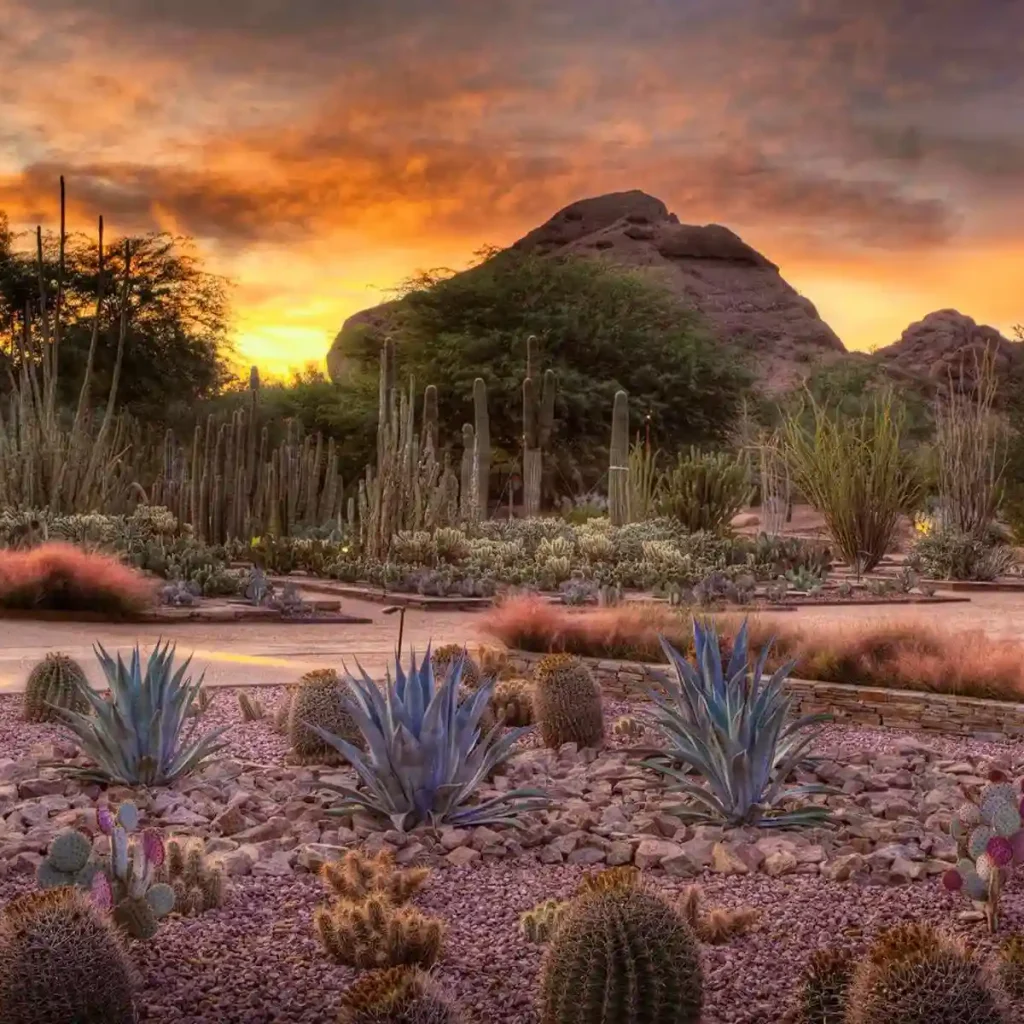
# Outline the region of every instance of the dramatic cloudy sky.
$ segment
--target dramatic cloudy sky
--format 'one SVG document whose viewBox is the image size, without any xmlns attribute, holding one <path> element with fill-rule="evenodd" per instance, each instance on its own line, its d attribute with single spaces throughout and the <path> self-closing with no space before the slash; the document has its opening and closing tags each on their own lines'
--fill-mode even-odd
<svg viewBox="0 0 1024 1024">
<path fill-rule="evenodd" d="M 341 320 L 420 268 L 463 265 L 484 244 L 507 244 L 575 198 L 636 187 L 661 197 L 685 222 L 726 224 L 775 261 L 852 348 L 889 343 L 912 319 L 949 305 L 1006 330 L 1024 314 L 1024 0 L 45 0 L 0 0 L 0 204 L 17 224 L 53 221 L 57 176 L 66 173 L 76 226 L 104 212 L 112 232 L 162 227 L 194 236 L 213 267 L 235 279 L 239 345 L 246 355 L 277 370 L 322 356 Z"/>
</svg>

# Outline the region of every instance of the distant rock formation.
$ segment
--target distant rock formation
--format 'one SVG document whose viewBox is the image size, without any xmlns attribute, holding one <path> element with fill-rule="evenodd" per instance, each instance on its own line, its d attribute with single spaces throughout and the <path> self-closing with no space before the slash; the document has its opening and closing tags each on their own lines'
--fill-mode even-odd
<svg viewBox="0 0 1024 1024">
<path fill-rule="evenodd" d="M 608 260 L 625 267 L 642 270 L 700 313 L 717 336 L 750 352 L 761 383 L 772 393 L 789 387 L 806 377 L 815 365 L 844 356 L 844 344 L 818 314 L 813 304 L 785 282 L 776 266 L 727 228 L 716 224 L 699 226 L 681 224 L 660 200 L 641 191 L 625 191 L 577 201 L 514 243 L 512 248 L 550 255 L 572 254 Z M 382 331 L 392 322 L 400 300 L 357 313 L 345 321 L 328 355 L 328 367 L 333 380 L 345 380 L 355 337 L 364 330 Z"/>
</svg>

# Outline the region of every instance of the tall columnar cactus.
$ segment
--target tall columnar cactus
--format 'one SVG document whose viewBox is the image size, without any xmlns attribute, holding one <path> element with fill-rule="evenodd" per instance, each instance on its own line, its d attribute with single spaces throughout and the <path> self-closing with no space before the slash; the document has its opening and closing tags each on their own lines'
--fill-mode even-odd
<svg viewBox="0 0 1024 1024">
<path fill-rule="evenodd" d="M 1003 886 L 1013 868 L 1024 862 L 1024 823 L 1022 819 L 1024 783 L 1017 786 L 1005 780 L 1001 773 L 994 773 L 995 780 L 982 791 L 977 802 L 964 804 L 952 818 L 950 830 L 958 845 L 958 864 L 942 876 L 943 885 L 950 891 L 960 891 L 984 912 L 989 931 L 995 932 L 999 925 L 999 902 Z"/>
<path fill-rule="evenodd" d="M 460 467 L 460 518 L 464 521 L 470 521 L 473 517 L 475 466 L 475 432 L 472 424 L 466 422 L 462 428 L 462 442 L 463 448 Z"/>
<path fill-rule="evenodd" d="M 559 918 L 545 955 L 540 984 L 540 1024 L 699 1024 L 703 1001 L 703 983 L 698 942 L 688 924 L 665 900 L 640 886 L 623 885 L 589 890 L 573 899 Z"/>
<path fill-rule="evenodd" d="M 0 914 L 0 1016 L 5 1024 L 132 1024 L 136 1019 L 133 1003 L 133 972 L 122 941 L 98 906 L 82 891 L 67 887 L 23 894 L 8 902 Z"/>
<path fill-rule="evenodd" d="M 941 934 L 927 925 L 905 924 L 884 933 L 856 968 L 846 994 L 846 1024 L 1000 1024 L 1005 1019 L 999 1010 L 982 966 L 960 940 Z"/>
<path fill-rule="evenodd" d="M 28 722 L 44 722 L 58 720 L 64 710 L 84 714 L 88 709 L 88 702 L 79 687 L 87 685 L 84 671 L 76 661 L 64 654 L 56 652 L 48 654 L 32 671 L 27 679 L 24 701 L 24 715 Z"/>
<path fill-rule="evenodd" d="M 439 446 L 438 405 L 438 392 L 435 385 L 428 385 L 424 390 L 423 422 L 421 436 L 424 449 L 429 445 L 436 452 Z"/>
<path fill-rule="evenodd" d="M 523 508 L 525 517 L 540 515 L 543 472 L 543 451 L 548 442 L 553 428 L 555 396 L 557 382 L 553 369 L 545 371 L 539 395 L 537 386 L 533 377 L 534 335 L 527 338 L 527 370 L 523 385 Z"/>
<path fill-rule="evenodd" d="M 609 517 L 612 524 L 619 527 L 629 520 L 628 498 L 629 492 L 629 422 L 628 397 L 626 391 L 618 390 L 614 397 L 611 443 L 609 453 L 609 481 L 608 485 L 609 505 Z"/>
<path fill-rule="evenodd" d="M 552 654 L 542 659 L 535 669 L 533 699 L 534 714 L 544 745 L 555 749 L 565 743 L 574 742 L 581 747 L 598 747 L 603 744 L 605 727 L 600 689 L 591 672 L 579 658 L 565 654 Z"/>
<path fill-rule="evenodd" d="M 483 379 L 478 377 L 474 380 L 473 389 L 474 417 L 474 435 L 473 514 L 475 519 L 486 519 L 489 514 L 489 492 L 491 461 L 491 450 L 490 429 L 486 385 Z"/>
</svg>

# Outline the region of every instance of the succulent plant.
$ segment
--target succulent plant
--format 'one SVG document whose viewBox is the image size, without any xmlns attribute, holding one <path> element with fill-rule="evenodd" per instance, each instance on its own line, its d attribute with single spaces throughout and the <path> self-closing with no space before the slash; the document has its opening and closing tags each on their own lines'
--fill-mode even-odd
<svg viewBox="0 0 1024 1024">
<path fill-rule="evenodd" d="M 287 732 L 292 700 L 294 695 L 294 687 L 291 687 L 285 694 L 275 710 L 274 714 L 273 725 L 274 731 L 280 734 L 286 734 Z"/>
<path fill-rule="evenodd" d="M 108 700 L 84 684 L 79 690 L 90 703 L 92 714 L 67 712 L 62 722 L 74 733 L 84 753 L 95 763 L 95 767 L 65 769 L 68 773 L 85 780 L 134 786 L 165 786 L 199 768 L 225 745 L 218 740 L 226 728 L 219 728 L 194 739 L 181 735 L 189 712 L 202 686 L 202 677 L 194 682 L 185 677 L 191 657 L 174 671 L 175 647 L 156 645 L 143 672 L 140 650 L 137 644 L 127 666 L 119 655 L 115 663 L 100 644 L 95 648 L 111 692 Z"/>
<path fill-rule="evenodd" d="M 797 1024 L 844 1024 L 846 1017 L 846 996 L 856 962 L 848 951 L 827 948 L 814 951 L 805 970 L 799 996 Z"/>
<path fill-rule="evenodd" d="M 604 740 L 604 720 L 600 689 L 591 672 L 579 658 L 564 654 L 552 654 L 543 658 L 536 667 L 534 675 L 534 712 L 544 745 L 555 749 L 565 743 L 574 742 L 581 747 L 600 747 Z"/>
<path fill-rule="evenodd" d="M 293 692 L 289 706 L 288 737 L 292 753 L 300 762 L 339 762 L 337 750 L 324 741 L 317 730 L 324 730 L 340 737 L 355 746 L 362 746 L 362 737 L 348 707 L 346 683 L 334 669 L 317 669 L 306 673 L 299 681 Z"/>
<path fill-rule="evenodd" d="M 90 706 L 82 691 L 89 685 L 81 667 L 75 660 L 64 654 L 56 652 L 49 654 L 33 668 L 27 680 L 24 699 L 24 716 L 27 721 L 37 723 L 62 720 L 64 710 L 85 714 Z"/>
<path fill-rule="evenodd" d="M 783 790 L 787 778 L 804 757 L 817 736 L 817 730 L 807 731 L 807 726 L 831 720 L 829 715 L 811 715 L 793 719 L 789 718 L 791 699 L 782 689 L 793 664 L 782 666 L 765 682 L 765 667 L 772 644 L 767 644 L 752 667 L 748 663 L 748 625 L 745 621 L 736 637 L 728 663 L 724 669 L 715 625 L 703 626 L 694 619 L 695 666 L 691 664 L 665 640 L 660 641 L 676 678 L 662 677 L 664 694 L 652 688 L 648 692 L 656 707 L 656 720 L 669 741 L 666 747 L 643 764 L 666 776 L 691 802 L 673 812 L 688 820 L 726 822 L 732 825 L 791 826 L 822 822 L 827 818 L 827 808 L 811 806 L 779 811 L 777 805 L 808 795 L 832 792 L 825 785 L 809 784 Z M 679 765 L 691 768 L 704 778 L 704 785 L 697 784 Z"/>
<path fill-rule="evenodd" d="M 0 1011 L 4 1024 L 134 1024 L 136 1017 L 133 1002 L 133 971 L 120 938 L 98 906 L 82 890 L 65 887 L 23 894 L 8 902 L 0 914 Z"/>
<path fill-rule="evenodd" d="M 244 691 L 239 691 L 237 697 L 239 708 L 244 722 L 251 722 L 261 720 L 265 714 L 264 708 L 258 698 Z"/>
<path fill-rule="evenodd" d="M 227 884 L 225 872 L 219 864 L 213 863 L 206 855 L 205 841 L 198 837 L 177 837 L 169 840 L 166 847 L 166 856 L 157 877 L 170 886 L 174 894 L 173 910 L 185 916 L 193 916 L 221 906 L 226 898 Z"/>
<path fill-rule="evenodd" d="M 91 840 L 84 832 L 74 829 L 66 829 L 55 836 L 51 843 L 46 856 L 37 867 L 37 882 L 43 890 L 65 886 L 73 886 L 89 890 L 98 867 L 92 857 L 93 850 Z"/>
<path fill-rule="evenodd" d="M 501 718 L 507 727 L 519 728 L 531 726 L 534 721 L 533 698 L 533 685 L 526 679 L 515 678 L 498 681 L 495 685 L 491 705 L 496 719 Z"/>
<path fill-rule="evenodd" d="M 429 868 L 397 868 L 392 853 L 382 851 L 371 857 L 357 850 L 349 850 L 339 862 L 327 862 L 321 867 L 320 876 L 325 885 L 337 898 L 357 902 L 373 894 L 383 895 L 395 906 L 404 905 L 423 886 L 430 874 Z"/>
<path fill-rule="evenodd" d="M 460 1024 L 463 1019 L 456 1007 L 448 1001 L 437 984 L 430 976 L 417 968 L 407 967 L 373 970 L 359 977 L 342 996 L 338 1024 Z"/>
<path fill-rule="evenodd" d="M 528 941 L 535 944 L 544 944 L 550 940 L 566 909 L 569 905 L 569 901 L 557 901 L 553 899 L 549 899 L 520 915 L 519 922 L 521 932 Z"/>
<path fill-rule="evenodd" d="M 638 885 L 622 885 L 585 892 L 571 900 L 551 937 L 544 959 L 540 983 L 540 1024 L 699 1024 L 703 1002 L 703 986 L 699 949 L 695 935 L 680 914 L 662 899 Z"/>
<path fill-rule="evenodd" d="M 314 726 L 320 736 L 350 762 L 363 786 L 358 789 L 321 781 L 319 786 L 341 793 L 344 798 L 332 811 L 343 815 L 359 807 L 390 821 L 399 830 L 425 823 L 470 827 L 495 823 L 516 824 L 520 813 L 548 806 L 546 796 L 536 789 L 520 789 L 504 792 L 480 803 L 470 801 L 482 782 L 511 755 L 512 748 L 526 729 L 512 729 L 499 736 L 496 727 L 483 735 L 479 726 L 493 695 L 494 680 L 487 681 L 460 704 L 458 698 L 462 662 L 453 662 L 440 686 L 435 679 L 429 648 L 419 665 L 413 652 L 408 672 L 404 670 L 396 653 L 394 681 L 389 671 L 384 691 L 360 668 L 362 679 L 349 676 L 348 708 L 366 744 L 365 754 L 346 740 Z"/>
<path fill-rule="evenodd" d="M 475 661 L 470 657 L 465 648 L 457 644 L 446 644 L 434 650 L 431 659 L 432 667 L 435 675 L 444 676 L 453 664 L 461 663 L 460 684 L 471 690 L 475 690 L 480 685 L 481 677 L 479 668 Z"/>
<path fill-rule="evenodd" d="M 1021 815 L 1023 785 L 1019 787 L 1005 781 L 995 781 L 982 790 L 976 803 L 968 802 L 952 816 L 949 832 L 957 842 L 958 858 L 956 866 L 942 874 L 942 884 L 950 892 L 961 892 L 984 912 L 989 931 L 994 932 L 999 928 L 999 903 L 1002 889 L 1012 870 L 1024 861 L 1024 822 Z"/>
<path fill-rule="evenodd" d="M 814 594 L 820 590 L 825 580 L 825 574 L 816 572 L 804 566 L 800 566 L 786 572 L 785 578 L 790 587 L 798 593 Z"/>
<path fill-rule="evenodd" d="M 972 957 L 962 942 L 924 925 L 911 924 L 898 926 L 880 937 L 855 969 L 847 994 L 847 1014 L 843 1024 L 999 1024 L 1003 1020 L 981 964 Z"/>
<path fill-rule="evenodd" d="M 622 740 L 629 742 L 634 742 L 640 739 L 644 735 L 646 730 L 642 721 L 631 716 L 622 716 L 617 719 L 613 725 L 612 731 L 614 736 Z"/>
<path fill-rule="evenodd" d="M 760 912 L 752 908 L 746 907 L 731 909 L 716 907 L 705 913 L 701 909 L 702 893 L 698 886 L 690 886 L 683 892 L 678 905 L 680 912 L 700 941 L 710 945 L 721 945 L 736 935 L 747 933 L 760 917 Z"/>
</svg>

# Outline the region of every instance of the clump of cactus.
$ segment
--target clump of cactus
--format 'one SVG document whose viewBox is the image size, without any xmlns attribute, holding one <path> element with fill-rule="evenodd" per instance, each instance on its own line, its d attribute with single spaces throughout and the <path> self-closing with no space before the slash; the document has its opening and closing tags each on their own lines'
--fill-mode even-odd
<svg viewBox="0 0 1024 1024">
<path fill-rule="evenodd" d="M 907 924 L 898 926 L 880 937 L 855 970 L 847 992 L 845 1024 L 999 1024 L 1003 1019 L 981 964 L 972 956 L 960 940 L 944 935 L 927 925 Z"/>
<path fill-rule="evenodd" d="M 533 686 L 527 679 L 513 679 L 501 680 L 495 685 L 491 705 L 495 718 L 502 718 L 506 726 L 515 728 L 531 726 L 534 720 L 533 699 Z"/>
<path fill-rule="evenodd" d="M 294 693 L 294 687 L 290 687 L 285 694 L 281 701 L 277 706 L 274 713 L 273 724 L 274 731 L 280 734 L 287 734 L 291 705 Z"/>
<path fill-rule="evenodd" d="M 84 671 L 78 663 L 66 654 L 55 652 L 49 654 L 34 667 L 27 680 L 24 698 L 24 716 L 27 721 L 39 723 L 60 720 L 64 710 L 83 714 L 88 712 L 88 702 L 81 689 L 88 685 Z"/>
<path fill-rule="evenodd" d="M 582 747 L 599 747 L 604 741 L 604 720 L 600 689 L 589 669 L 579 658 L 563 654 L 552 654 L 542 659 L 536 667 L 534 678 L 534 712 L 544 744 L 554 749 L 565 743 L 573 742 Z"/>
<path fill-rule="evenodd" d="M 460 684 L 470 690 L 475 690 L 480 686 L 481 676 L 479 668 L 474 660 L 469 655 L 465 648 L 457 644 L 447 644 L 439 647 L 433 651 L 431 658 L 432 669 L 437 677 L 444 677 L 448 673 L 450 666 L 461 661 L 461 669 Z"/>
<path fill-rule="evenodd" d="M 244 691 L 239 691 L 237 695 L 237 699 L 243 722 L 251 722 L 260 720 L 264 718 L 265 714 L 264 708 L 258 698 Z"/>
<path fill-rule="evenodd" d="M 385 850 L 371 857 L 357 850 L 349 850 L 339 862 L 325 862 L 320 871 L 320 878 L 336 898 L 355 902 L 366 898 L 373 894 L 384 895 L 395 907 L 404 904 L 424 885 L 430 874 L 429 868 L 414 868 L 398 869 L 391 854 Z"/>
<path fill-rule="evenodd" d="M 205 843 L 201 838 L 173 838 L 167 843 L 165 860 L 159 878 L 170 885 L 174 893 L 174 911 L 186 916 L 193 916 L 221 906 L 224 901 L 227 889 L 225 872 L 221 866 L 210 861 L 205 854 Z"/>
<path fill-rule="evenodd" d="M 138 812 L 134 804 L 127 802 L 120 805 L 115 816 L 108 806 L 97 809 L 97 823 L 100 831 L 110 839 L 110 855 L 93 861 L 91 840 L 83 833 L 69 830 L 55 837 L 47 856 L 37 870 L 37 880 L 44 890 L 74 884 L 101 893 L 111 907 L 115 923 L 132 938 L 147 939 L 155 935 L 160 920 L 174 909 L 175 895 L 173 888 L 157 879 L 165 858 L 164 844 L 158 833 L 148 829 L 135 838 L 128 835 L 138 828 Z"/>
<path fill-rule="evenodd" d="M 190 717 L 200 717 L 208 711 L 214 702 L 215 696 L 209 689 L 204 686 L 197 691 L 195 699 L 189 708 L 187 714 Z"/>
<path fill-rule="evenodd" d="M 703 1001 L 703 983 L 698 942 L 681 914 L 660 897 L 639 885 L 624 884 L 585 892 L 570 901 L 548 944 L 540 981 L 540 1024 L 699 1024 Z"/>
<path fill-rule="evenodd" d="M 796 1024 L 844 1024 L 846 1017 L 846 996 L 856 962 L 848 951 L 833 949 L 818 949 L 812 956 L 804 973 L 799 995 Z"/>
<path fill-rule="evenodd" d="M 316 728 L 330 732 L 357 746 L 362 746 L 362 736 L 348 707 L 346 685 L 334 669 L 318 669 L 306 673 L 295 688 L 289 703 L 287 735 L 294 757 L 302 762 L 337 763 L 340 759 L 337 751 L 323 740 Z"/>
<path fill-rule="evenodd" d="M 5 1024 L 134 1024 L 136 1017 L 133 1002 L 133 971 L 121 940 L 97 902 L 79 889 L 64 887 L 23 894 L 8 902 L 0 914 L 0 1015 Z"/>
<path fill-rule="evenodd" d="M 1005 780 L 1001 773 L 996 772 L 990 785 L 983 789 L 977 801 L 965 803 L 952 817 L 950 831 L 958 846 L 957 865 L 942 876 L 942 883 L 948 891 L 961 892 L 983 912 L 990 932 L 995 932 L 999 925 L 999 905 L 1002 888 L 1012 869 L 1024 860 L 1024 822 L 1021 817 L 1023 784 L 1019 787 Z"/>
<path fill-rule="evenodd" d="M 456 1007 L 448 1001 L 435 981 L 426 973 L 414 967 L 395 967 L 371 971 L 359 977 L 342 996 L 338 1024 L 459 1024 L 463 1019 Z"/>
<path fill-rule="evenodd" d="M 760 917 L 759 911 L 746 907 L 733 910 L 719 907 L 714 908 L 703 914 L 701 907 L 702 892 L 698 886 L 690 886 L 684 892 L 679 903 L 679 909 L 699 940 L 710 945 L 719 945 L 725 943 L 734 936 L 746 933 Z"/>
<path fill-rule="evenodd" d="M 568 901 L 557 901 L 553 899 L 549 899 L 520 915 L 519 923 L 521 932 L 528 941 L 535 944 L 544 944 L 550 940 L 568 905 Z"/>
<path fill-rule="evenodd" d="M 631 716 L 620 716 L 613 725 L 612 732 L 615 737 L 626 742 L 635 742 L 644 736 L 646 729 L 643 722 Z"/>
</svg>

